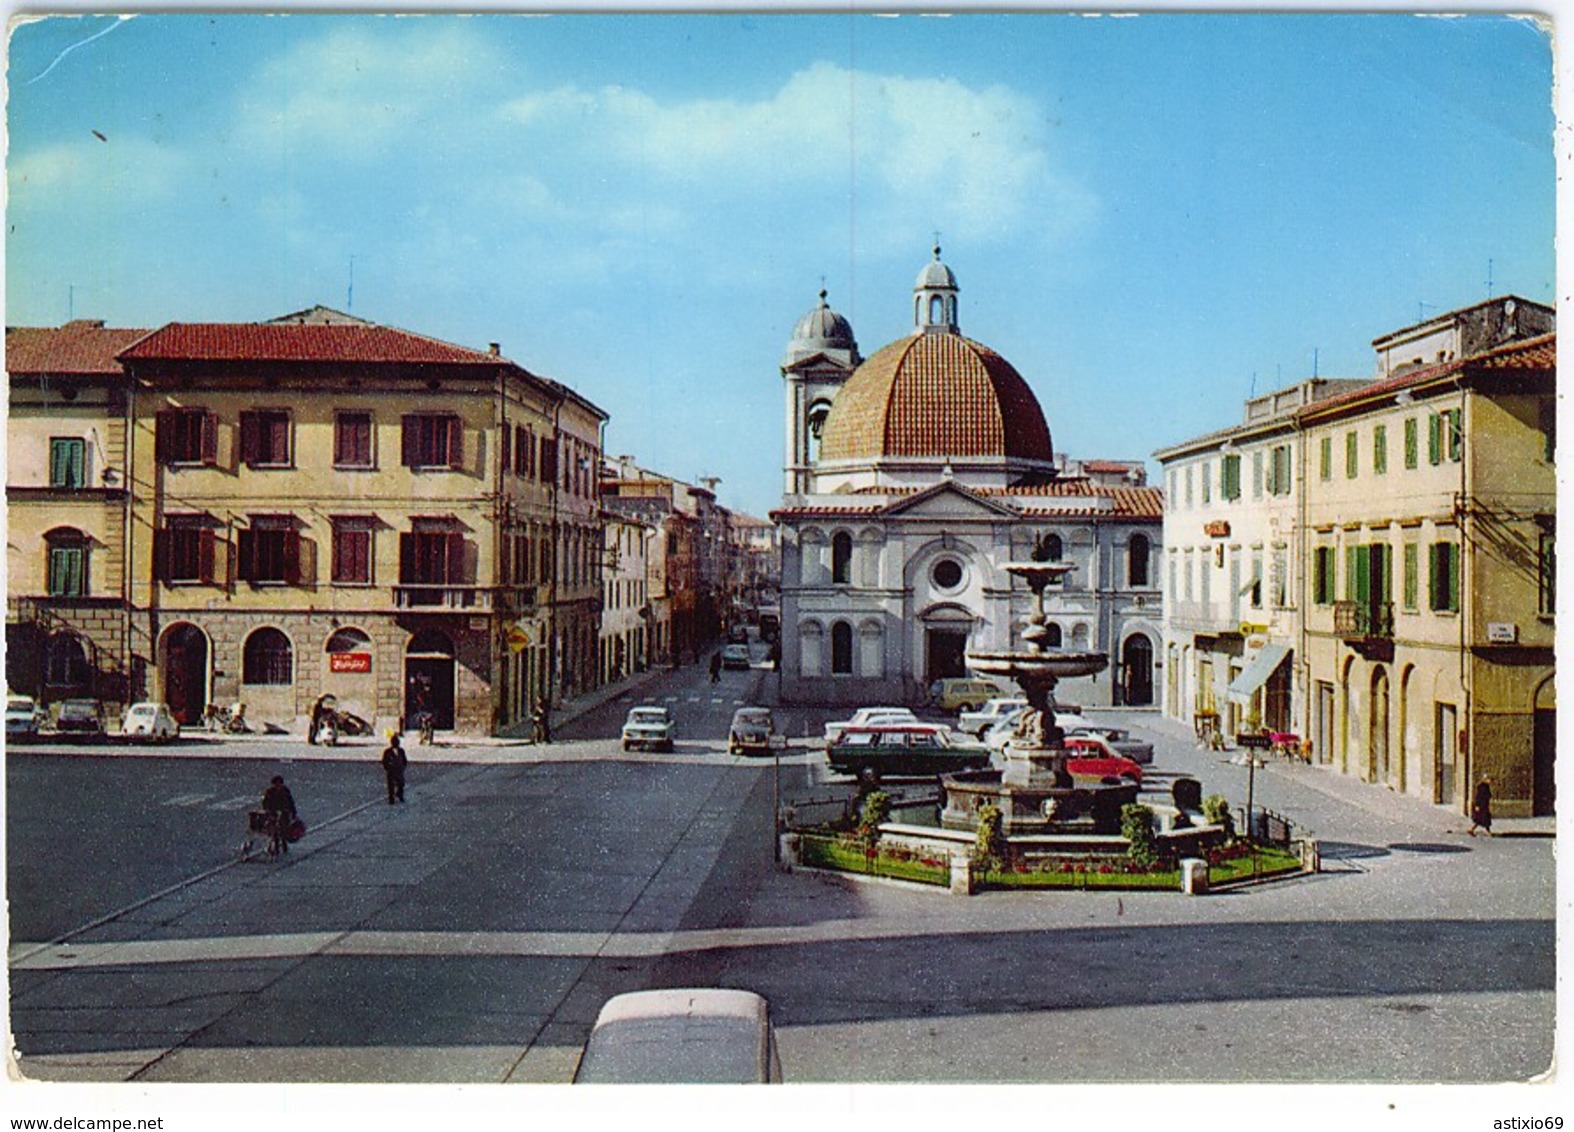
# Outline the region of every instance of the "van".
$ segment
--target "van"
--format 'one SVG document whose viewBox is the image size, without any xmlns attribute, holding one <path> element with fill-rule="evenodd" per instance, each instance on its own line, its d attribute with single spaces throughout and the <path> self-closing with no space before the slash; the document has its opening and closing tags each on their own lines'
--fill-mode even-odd
<svg viewBox="0 0 1574 1132">
<path fill-rule="evenodd" d="M 631 992 L 612 997 L 602 1007 L 573 1077 L 574 1083 L 607 1084 L 724 1084 L 781 1083 L 782 1077 L 768 1005 L 764 997 L 746 990 L 719 988 L 686 988 Z"/>
<path fill-rule="evenodd" d="M 946 712 L 973 711 L 990 699 L 1005 696 L 1009 693 L 991 680 L 972 677 L 960 678 L 947 678 L 934 681 L 930 686 L 930 701 L 932 706 Z"/>
</svg>

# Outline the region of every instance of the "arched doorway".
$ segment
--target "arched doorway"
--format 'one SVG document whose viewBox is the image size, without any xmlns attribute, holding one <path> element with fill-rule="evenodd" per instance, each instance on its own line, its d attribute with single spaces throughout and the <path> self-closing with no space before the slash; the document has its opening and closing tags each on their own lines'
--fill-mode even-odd
<svg viewBox="0 0 1574 1132">
<path fill-rule="evenodd" d="M 202 723 L 208 703 L 209 651 L 206 635 L 191 623 L 176 623 L 165 632 L 159 652 L 158 664 L 163 690 L 163 697 L 175 718 L 183 725 L 193 726 Z"/>
<path fill-rule="evenodd" d="M 413 635 L 406 649 L 404 723 L 406 729 L 418 728 L 418 716 L 423 710 L 432 712 L 434 729 L 452 730 L 455 719 L 455 675 L 454 646 L 449 635 L 436 630 L 425 630 Z"/>
<path fill-rule="evenodd" d="M 1548 677 L 1536 691 L 1534 704 L 1532 788 L 1532 815 L 1543 816 L 1555 814 L 1555 773 L 1556 717 L 1555 684 L 1552 677 Z"/>
<path fill-rule="evenodd" d="M 1123 647 L 1122 660 L 1121 689 L 1122 703 L 1133 706 L 1147 706 L 1153 703 L 1153 645 L 1145 635 L 1137 633 L 1128 637 Z"/>
<path fill-rule="evenodd" d="M 1369 716 L 1368 769 L 1371 782 L 1386 784 L 1389 780 L 1390 768 L 1389 713 L 1389 681 L 1385 668 L 1377 667 L 1373 672 L 1371 684 L 1371 700 Z"/>
</svg>

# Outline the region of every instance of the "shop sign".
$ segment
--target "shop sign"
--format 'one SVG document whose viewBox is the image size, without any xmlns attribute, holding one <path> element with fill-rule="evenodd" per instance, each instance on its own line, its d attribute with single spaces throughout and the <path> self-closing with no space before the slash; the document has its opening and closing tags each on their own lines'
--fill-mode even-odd
<svg viewBox="0 0 1574 1132">
<path fill-rule="evenodd" d="M 329 654 L 329 671 L 335 673 L 368 673 L 372 671 L 372 655 L 367 652 L 337 652 Z"/>
<path fill-rule="evenodd" d="M 1229 537 L 1231 532 L 1230 523 L 1226 520 L 1215 520 L 1204 524 L 1204 533 L 1210 537 Z"/>
<path fill-rule="evenodd" d="M 1518 637 L 1517 623 L 1502 623 L 1488 622 L 1487 627 L 1487 639 L 1489 643 L 1502 644 L 1510 644 L 1517 643 Z"/>
</svg>

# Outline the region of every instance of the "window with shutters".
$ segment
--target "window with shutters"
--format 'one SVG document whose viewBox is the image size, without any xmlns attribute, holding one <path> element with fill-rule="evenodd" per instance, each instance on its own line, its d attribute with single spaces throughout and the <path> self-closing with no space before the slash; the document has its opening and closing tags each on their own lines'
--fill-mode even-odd
<svg viewBox="0 0 1574 1132">
<path fill-rule="evenodd" d="M 456 414 L 410 414 L 402 417 L 402 465 L 413 468 L 448 469 L 462 467 L 462 422 Z"/>
<path fill-rule="evenodd" d="M 1237 454 L 1230 454 L 1223 457 L 1221 469 L 1221 494 L 1225 500 L 1235 500 L 1241 497 L 1241 457 Z"/>
<path fill-rule="evenodd" d="M 88 595 L 87 567 L 88 539 L 79 529 L 63 528 L 48 533 L 45 537 L 47 561 L 47 593 L 53 597 L 82 597 Z"/>
<path fill-rule="evenodd" d="M 527 426 L 515 426 L 514 457 L 514 471 L 516 476 L 527 477 L 534 474 L 537 448 L 534 430 Z"/>
<path fill-rule="evenodd" d="M 214 583 L 218 541 L 211 522 L 206 516 L 168 516 L 165 527 L 155 532 L 155 569 L 158 577 L 168 583 Z"/>
<path fill-rule="evenodd" d="M 86 486 L 86 444 L 83 438 L 50 438 L 49 486 L 55 488 L 78 489 Z"/>
<path fill-rule="evenodd" d="M 1459 565 L 1458 544 L 1451 542 L 1437 542 L 1429 545 L 1429 607 L 1434 612 L 1459 612 Z"/>
<path fill-rule="evenodd" d="M 1543 615 L 1552 616 L 1555 612 L 1556 572 L 1555 537 L 1554 520 L 1550 515 L 1541 518 L 1542 525 L 1538 540 L 1538 612 Z"/>
<path fill-rule="evenodd" d="M 539 449 L 538 474 L 540 482 L 547 484 L 554 484 L 557 477 L 558 455 L 558 446 L 555 438 L 543 436 L 540 440 Z"/>
<path fill-rule="evenodd" d="M 1345 440 L 1345 473 L 1347 479 L 1357 478 L 1359 467 L 1359 444 L 1358 433 L 1351 431 L 1346 433 Z"/>
<path fill-rule="evenodd" d="M 1402 608 L 1407 611 L 1415 612 L 1418 606 L 1419 586 L 1419 548 L 1416 542 L 1407 542 L 1403 545 L 1402 558 Z"/>
<path fill-rule="evenodd" d="M 1330 605 L 1335 601 L 1334 582 L 1334 548 L 1330 546 L 1319 546 L 1314 549 L 1313 576 L 1313 598 L 1315 603 L 1321 605 Z"/>
<path fill-rule="evenodd" d="M 1260 450 L 1252 452 L 1252 475 L 1253 491 L 1252 495 L 1254 499 L 1261 499 L 1264 491 L 1264 453 Z"/>
<path fill-rule="evenodd" d="M 1319 471 L 1320 479 L 1325 481 L 1332 480 L 1332 437 L 1326 435 L 1320 438 L 1319 455 Z"/>
<path fill-rule="evenodd" d="M 257 515 L 250 517 L 248 526 L 238 532 L 238 575 L 240 579 L 255 585 L 291 585 L 299 581 L 300 536 L 291 517 L 279 515 Z"/>
<path fill-rule="evenodd" d="M 464 545 L 462 534 L 437 527 L 426 527 L 421 520 L 416 520 L 415 530 L 401 535 L 400 576 L 404 584 L 463 584 Z"/>
<path fill-rule="evenodd" d="M 240 416 L 241 461 L 249 468 L 285 468 L 291 465 L 291 424 L 289 412 L 282 410 L 243 410 Z"/>
<path fill-rule="evenodd" d="M 335 468 L 364 469 L 373 468 L 373 418 L 371 412 L 353 411 L 342 411 L 335 414 L 334 464 Z"/>
<path fill-rule="evenodd" d="M 1387 468 L 1387 439 L 1386 426 L 1379 424 L 1374 427 L 1373 438 L 1373 473 L 1379 475 L 1386 474 Z"/>
<path fill-rule="evenodd" d="M 1404 434 L 1404 465 L 1406 469 L 1414 469 L 1418 467 L 1419 445 L 1419 431 L 1417 418 L 1409 417 L 1404 420 L 1403 428 Z"/>
<path fill-rule="evenodd" d="M 158 463 L 167 466 L 192 465 L 211 465 L 217 463 L 217 415 L 200 408 L 162 410 L 156 416 L 155 452 Z"/>
<path fill-rule="evenodd" d="M 332 582 L 337 585 L 369 585 L 373 583 L 372 535 L 376 519 L 360 516 L 340 517 L 332 518 Z"/>
</svg>

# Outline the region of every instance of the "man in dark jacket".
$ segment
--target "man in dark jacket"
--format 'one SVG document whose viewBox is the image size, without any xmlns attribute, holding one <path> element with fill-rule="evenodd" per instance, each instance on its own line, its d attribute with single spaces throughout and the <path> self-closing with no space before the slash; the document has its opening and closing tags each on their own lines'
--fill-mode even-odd
<svg viewBox="0 0 1574 1132">
<path fill-rule="evenodd" d="M 298 817 L 293 797 L 281 776 L 274 776 L 261 801 L 262 810 L 272 816 L 272 829 L 269 849 L 270 855 L 288 851 L 287 829 Z"/>
<path fill-rule="evenodd" d="M 389 732 L 390 743 L 383 751 L 381 758 L 386 780 L 388 804 L 404 803 L 405 774 L 408 759 L 402 748 L 398 732 Z"/>
</svg>

